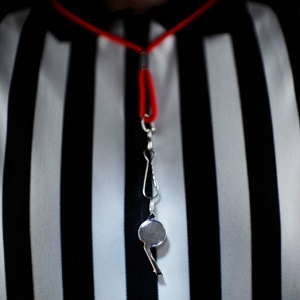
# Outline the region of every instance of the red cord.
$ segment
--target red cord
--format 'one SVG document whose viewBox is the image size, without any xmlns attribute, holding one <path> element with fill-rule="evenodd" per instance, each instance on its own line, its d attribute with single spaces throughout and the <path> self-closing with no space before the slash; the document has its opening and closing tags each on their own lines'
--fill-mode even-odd
<svg viewBox="0 0 300 300">
<path fill-rule="evenodd" d="M 144 49 L 138 45 L 134 43 L 132 43 L 118 36 L 106 31 L 99 28 L 86 21 L 75 14 L 66 8 L 57 0 L 52 0 L 52 4 L 55 9 L 62 15 L 68 19 L 84 28 L 89 31 L 97 35 L 100 35 L 105 37 L 113 41 L 133 50 L 139 53 L 144 51 Z"/>
<path fill-rule="evenodd" d="M 166 32 L 155 40 L 147 47 L 147 51 L 146 52 L 148 53 L 170 35 L 174 34 L 182 29 L 199 17 L 199 16 L 203 14 L 212 7 L 219 1 L 217 0 L 208 0 L 199 8 L 192 14 L 179 23 L 175 26 Z"/>
<path fill-rule="evenodd" d="M 157 115 L 157 111 L 156 98 L 154 84 L 151 73 L 148 69 L 144 68 L 141 68 L 139 72 L 139 85 L 140 97 L 139 99 L 140 103 L 139 108 L 140 106 L 139 112 L 140 118 L 145 120 L 143 121 L 146 123 L 150 123 L 154 121 L 156 119 Z M 149 96 L 149 106 L 150 110 L 148 113 L 146 110 L 146 87 L 147 85 Z"/>
<path fill-rule="evenodd" d="M 123 46 L 141 54 L 144 53 L 148 54 L 158 45 L 163 42 L 166 38 L 182 29 L 208 10 L 218 2 L 218 0 L 208 0 L 197 10 L 192 14 L 149 44 L 145 49 L 139 45 L 131 42 L 116 35 L 101 29 L 81 18 L 66 8 L 57 0 L 52 0 L 53 7 L 62 15 L 71 21 L 79 25 L 94 34 L 103 36 Z M 154 84 L 151 73 L 145 65 L 139 70 L 139 92 L 140 90 L 139 103 L 139 114 L 146 124 L 152 122 L 157 118 L 157 108 Z M 149 103 L 150 107 L 149 112 L 146 112 L 146 97 L 148 91 L 149 95 Z"/>
</svg>

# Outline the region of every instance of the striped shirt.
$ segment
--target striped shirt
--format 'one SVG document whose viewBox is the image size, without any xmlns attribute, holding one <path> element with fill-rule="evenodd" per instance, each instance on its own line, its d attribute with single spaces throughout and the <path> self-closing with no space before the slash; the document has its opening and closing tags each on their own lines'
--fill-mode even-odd
<svg viewBox="0 0 300 300">
<path fill-rule="evenodd" d="M 45 1 L 9 11 L 2 17 L 0 25 L 0 300 L 240 300 L 300 300 L 300 137 L 299 114 L 300 84 L 300 15 L 294 10 L 261 2 L 220 0 L 206 12 L 181 30 L 169 36 L 149 54 L 149 66 L 154 80 L 158 111 L 152 143 L 156 154 L 153 164 L 161 195 L 155 206 L 156 218 L 163 224 L 167 234 L 165 243 L 151 250 L 164 275 L 156 277 L 137 234 L 139 226 L 149 216 L 149 202 L 142 194 L 146 162 L 142 152 L 147 146 L 147 137 L 141 126 L 139 115 L 139 91 L 138 84 L 139 54 L 103 36 L 94 34 L 64 17 Z M 105 21 L 94 18 L 96 13 L 83 11 L 81 16 L 93 24 L 127 40 L 144 46 L 177 24 L 206 1 L 197 0 L 156 8 L 138 16 L 127 10 L 112 14 Z M 77 5 L 68 4 L 68 9 L 78 14 Z"/>
</svg>

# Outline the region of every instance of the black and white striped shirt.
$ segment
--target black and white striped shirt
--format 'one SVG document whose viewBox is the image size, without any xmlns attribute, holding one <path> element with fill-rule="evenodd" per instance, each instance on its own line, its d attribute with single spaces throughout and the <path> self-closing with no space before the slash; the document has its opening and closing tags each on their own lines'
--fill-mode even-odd
<svg viewBox="0 0 300 300">
<path fill-rule="evenodd" d="M 187 26 L 158 45 L 149 56 L 149 65 L 154 79 L 158 108 L 153 144 L 156 152 L 154 167 L 161 194 L 156 206 L 156 216 L 166 229 L 167 241 L 153 251 L 164 277 L 156 278 L 137 234 L 138 227 L 149 215 L 148 202 L 142 194 L 142 189 L 146 162 L 143 155 L 147 142 L 138 114 L 138 83 L 139 55 L 104 37 L 95 35 L 68 20 L 53 9 L 50 3 L 34 4 L 7 12 L 0 23 L 0 300 L 216 300 L 300 300 L 300 138 L 299 115 L 300 83 L 300 17 L 296 10 L 254 1 L 236 1 L 220 0 L 213 7 Z M 198 0 L 179 3 L 179 8 L 158 7 L 142 15 L 135 15 L 127 11 L 112 15 L 108 21 L 96 20 L 96 11 L 83 12 L 82 16 L 97 26 L 111 24 L 105 29 L 143 46 L 170 28 L 206 1 Z M 67 7 L 78 14 L 78 7 L 64 1 Z"/>
</svg>

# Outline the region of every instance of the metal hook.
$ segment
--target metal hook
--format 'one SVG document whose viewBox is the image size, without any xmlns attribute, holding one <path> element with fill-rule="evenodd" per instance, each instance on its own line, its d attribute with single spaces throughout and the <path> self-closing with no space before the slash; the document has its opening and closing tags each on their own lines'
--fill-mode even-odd
<svg viewBox="0 0 300 300">
<path fill-rule="evenodd" d="M 152 149 L 147 149 L 149 148 L 145 149 L 143 153 L 146 160 L 147 161 L 146 166 L 143 184 L 143 195 L 150 200 L 155 198 L 158 197 L 159 193 L 159 186 L 156 178 L 154 173 L 152 161 L 153 161 L 155 155 L 155 151 Z M 149 165 L 151 168 L 151 175 L 152 195 L 147 195 L 146 190 L 147 179 L 149 175 Z"/>
<path fill-rule="evenodd" d="M 154 133 L 155 129 L 154 123 L 153 122 L 147 123 L 145 123 L 145 117 L 149 117 L 149 115 L 145 114 L 143 118 L 141 120 L 141 125 L 143 130 L 147 133 L 152 132 L 150 133 Z"/>
</svg>

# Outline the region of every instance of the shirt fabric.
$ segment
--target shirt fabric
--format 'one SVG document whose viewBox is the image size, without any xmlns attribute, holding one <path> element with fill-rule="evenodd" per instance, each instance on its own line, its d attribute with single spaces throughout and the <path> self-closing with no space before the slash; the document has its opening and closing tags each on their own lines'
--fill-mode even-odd
<svg viewBox="0 0 300 300">
<path fill-rule="evenodd" d="M 220 1 L 181 30 L 169 36 L 149 53 L 149 69 L 153 75 L 158 111 L 153 138 L 154 155 L 153 168 L 161 191 L 155 206 L 156 219 L 163 224 L 167 235 L 165 243 L 151 250 L 164 276 L 156 277 L 137 234 L 139 226 L 149 215 L 149 202 L 142 194 L 146 161 L 143 153 L 147 146 L 147 135 L 142 129 L 139 114 L 139 95 L 138 74 L 140 62 L 139 54 L 103 36 L 94 34 L 64 17 L 46 1 L 9 10 L 3 15 L 0 25 L 0 300 L 215 300 L 300 300 L 300 137 L 299 116 L 300 78 L 299 13 L 294 8 L 255 1 Z M 137 15 L 128 9 L 106 14 L 78 1 L 60 1 L 65 7 L 91 24 L 144 47 L 187 17 L 207 1 L 176 1 Z"/>
</svg>

